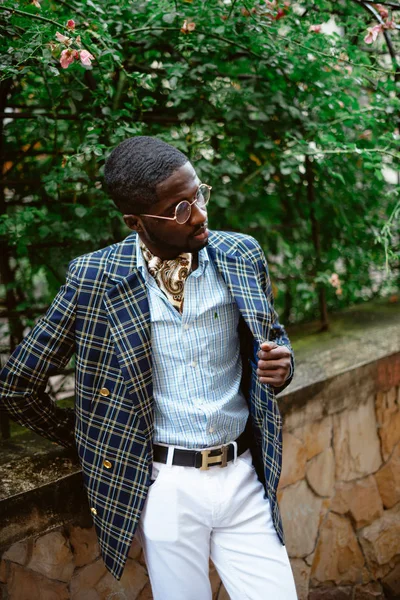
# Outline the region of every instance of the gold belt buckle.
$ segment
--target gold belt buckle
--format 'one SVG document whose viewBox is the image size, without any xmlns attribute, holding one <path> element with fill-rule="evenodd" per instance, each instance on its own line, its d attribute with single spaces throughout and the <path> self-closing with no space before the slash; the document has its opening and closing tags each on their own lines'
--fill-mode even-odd
<svg viewBox="0 0 400 600">
<path fill-rule="evenodd" d="M 227 466 L 227 457 L 228 447 L 229 446 L 225 445 L 221 447 L 221 454 L 214 456 L 210 456 L 211 450 L 205 450 L 201 451 L 202 458 L 202 462 L 200 470 L 209 470 L 209 465 L 221 462 L 219 466 L 221 468 Z"/>
</svg>

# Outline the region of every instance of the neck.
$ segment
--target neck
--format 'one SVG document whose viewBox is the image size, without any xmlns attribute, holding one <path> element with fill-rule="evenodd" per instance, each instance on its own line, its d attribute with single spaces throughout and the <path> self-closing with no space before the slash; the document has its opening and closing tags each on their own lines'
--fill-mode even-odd
<svg viewBox="0 0 400 600">
<path fill-rule="evenodd" d="M 142 244 L 151 252 L 153 256 L 160 258 L 162 260 L 172 260 L 178 257 L 182 252 L 173 248 L 169 249 L 165 248 L 161 250 L 155 245 L 146 237 L 140 234 L 139 235 Z"/>
<path fill-rule="evenodd" d="M 181 252 L 171 249 L 171 251 L 165 250 L 161 251 L 149 241 L 147 239 L 145 240 L 139 235 L 141 242 L 152 254 L 154 256 L 163 260 L 173 260 L 182 254 L 192 254 L 192 271 L 196 270 L 198 266 L 198 252 L 191 253 L 187 252 Z"/>
</svg>

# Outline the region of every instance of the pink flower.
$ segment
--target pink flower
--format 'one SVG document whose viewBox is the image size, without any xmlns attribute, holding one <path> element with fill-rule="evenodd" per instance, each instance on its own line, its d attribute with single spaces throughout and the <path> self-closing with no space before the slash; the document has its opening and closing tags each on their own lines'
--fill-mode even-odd
<svg viewBox="0 0 400 600">
<path fill-rule="evenodd" d="M 388 18 L 388 10 L 383 6 L 379 4 L 376 4 L 375 7 L 376 9 L 379 13 L 383 20 L 384 19 Z"/>
<path fill-rule="evenodd" d="M 94 60 L 94 57 L 89 51 L 85 50 L 81 50 L 80 52 L 80 56 L 81 64 L 86 67 L 92 66 L 91 65 L 91 61 Z"/>
<path fill-rule="evenodd" d="M 182 26 L 180 31 L 183 33 L 187 34 L 188 33 L 194 31 L 194 30 L 196 26 L 194 22 L 189 22 L 186 20 L 184 20 L 184 22 Z"/>
<path fill-rule="evenodd" d="M 372 44 L 377 38 L 379 34 L 382 30 L 383 28 L 383 24 L 378 24 L 380 25 L 375 25 L 374 27 L 370 28 L 367 29 L 368 32 L 363 41 L 367 44 Z"/>
<path fill-rule="evenodd" d="M 61 53 L 60 61 L 61 67 L 65 69 L 69 67 L 68 66 L 74 62 L 74 60 L 78 58 L 78 52 L 75 50 L 68 49 L 64 49 Z"/>
<path fill-rule="evenodd" d="M 368 129 L 366 129 L 359 135 L 359 139 L 371 140 L 372 138 L 372 130 Z"/>
<path fill-rule="evenodd" d="M 383 26 L 384 29 L 389 29 L 393 30 L 396 29 L 396 24 L 393 20 L 391 21 L 389 21 L 389 20 L 385 22 Z"/>
<path fill-rule="evenodd" d="M 322 28 L 322 24 L 318 24 L 316 25 L 312 25 L 310 26 L 308 31 L 310 32 L 317 33 L 321 33 Z"/>
<path fill-rule="evenodd" d="M 341 283 L 339 277 L 337 273 L 333 273 L 329 279 L 329 282 L 333 287 L 338 288 L 340 287 Z"/>
<path fill-rule="evenodd" d="M 67 37 L 58 32 L 56 32 L 56 37 L 58 41 L 67 45 L 70 43 L 70 38 Z"/>
<path fill-rule="evenodd" d="M 32 4 L 39 9 L 41 8 L 41 6 L 39 0 L 32 0 Z"/>
<path fill-rule="evenodd" d="M 75 28 L 75 24 L 74 20 L 70 19 L 67 22 L 67 23 L 66 27 L 71 30 L 74 30 Z"/>
<path fill-rule="evenodd" d="M 279 20 L 284 17 L 285 17 L 286 13 L 286 10 L 284 9 L 278 9 L 277 13 L 274 18 L 274 20 L 278 21 Z"/>
</svg>

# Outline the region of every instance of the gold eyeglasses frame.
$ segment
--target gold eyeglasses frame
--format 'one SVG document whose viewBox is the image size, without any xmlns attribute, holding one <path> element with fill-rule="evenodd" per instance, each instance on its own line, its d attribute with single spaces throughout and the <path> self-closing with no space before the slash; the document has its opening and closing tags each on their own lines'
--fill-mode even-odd
<svg viewBox="0 0 400 600">
<path fill-rule="evenodd" d="M 153 218 L 176 221 L 179 224 L 184 224 L 190 219 L 191 213 L 191 208 L 195 203 L 199 202 L 199 198 L 195 197 L 192 202 L 190 202 L 187 200 L 183 200 L 176 205 L 175 210 L 175 217 L 169 217 L 158 215 L 142 214 L 138 216 L 143 216 Z M 187 204 L 189 209 L 188 215 L 185 221 L 181 222 L 177 220 L 177 212 L 179 207 L 183 205 L 183 204 Z M 208 199 L 203 203 L 204 208 L 208 203 L 210 198 L 210 194 L 212 187 L 205 183 L 201 183 L 198 187 L 197 191 L 195 196 L 199 193 L 199 191 L 202 186 L 208 189 L 209 195 Z"/>
</svg>

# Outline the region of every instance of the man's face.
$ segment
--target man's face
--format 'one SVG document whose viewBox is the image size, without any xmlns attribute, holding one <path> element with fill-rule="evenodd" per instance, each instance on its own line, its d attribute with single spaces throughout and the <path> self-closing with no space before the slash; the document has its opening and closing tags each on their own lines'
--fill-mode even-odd
<svg viewBox="0 0 400 600">
<path fill-rule="evenodd" d="M 191 207 L 191 214 L 187 222 L 179 225 L 175 220 L 166 220 L 140 215 L 125 215 L 124 219 L 127 226 L 138 232 L 142 240 L 153 254 L 164 259 L 174 258 L 183 252 L 196 252 L 207 245 L 208 241 L 207 218 L 206 208 L 200 208 L 195 202 Z M 157 185 L 156 189 L 159 200 L 147 210 L 150 215 L 168 217 L 175 217 L 175 207 L 183 200 L 192 202 L 200 183 L 192 165 L 188 161 L 172 174 L 169 178 Z"/>
</svg>

